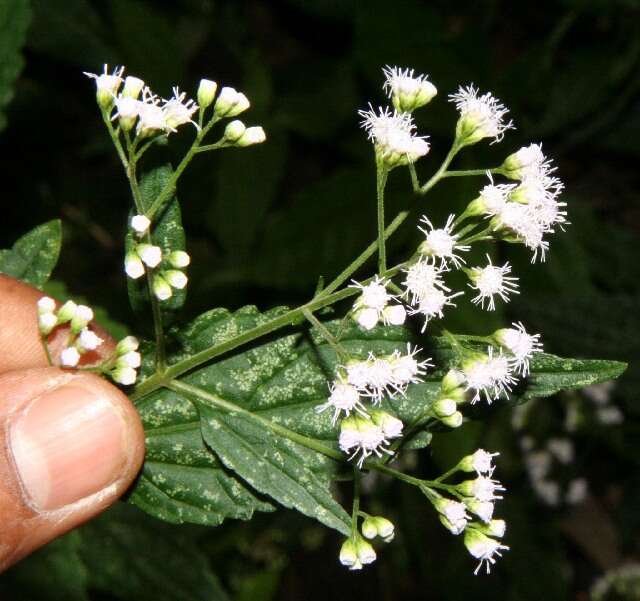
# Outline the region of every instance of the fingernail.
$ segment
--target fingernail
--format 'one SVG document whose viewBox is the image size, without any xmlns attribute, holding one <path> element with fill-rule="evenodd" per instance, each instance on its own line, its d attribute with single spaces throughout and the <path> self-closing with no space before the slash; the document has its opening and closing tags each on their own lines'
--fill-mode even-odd
<svg viewBox="0 0 640 601">
<path fill-rule="evenodd" d="M 113 404 L 82 386 L 69 384 L 52 390 L 32 401 L 9 427 L 10 444 L 18 474 L 31 505 L 40 510 L 53 510 L 75 502 L 98 492 L 115 481 L 125 462 L 125 423 Z"/>
</svg>

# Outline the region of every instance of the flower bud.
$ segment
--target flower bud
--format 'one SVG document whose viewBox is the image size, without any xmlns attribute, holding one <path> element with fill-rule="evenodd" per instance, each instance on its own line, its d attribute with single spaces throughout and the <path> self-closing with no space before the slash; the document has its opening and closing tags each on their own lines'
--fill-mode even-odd
<svg viewBox="0 0 640 601">
<path fill-rule="evenodd" d="M 62 305 L 57 314 L 57 320 L 58 324 L 63 324 L 69 322 L 74 316 L 77 309 L 77 306 L 75 302 L 71 300 L 69 300 Z"/>
<path fill-rule="evenodd" d="M 246 96 L 243 94 L 230 87 L 223 87 L 217 100 L 215 106 L 215 114 L 219 117 L 233 117 L 239 114 L 249 108 L 250 103 Z"/>
<path fill-rule="evenodd" d="M 117 367 L 127 367 L 135 369 L 139 368 L 141 363 L 141 356 L 139 352 L 135 351 L 130 351 L 118 357 L 116 364 Z"/>
<path fill-rule="evenodd" d="M 197 101 L 199 106 L 203 109 L 205 109 L 212 104 L 217 90 L 217 83 L 214 81 L 206 79 L 201 79 L 198 89 L 197 94 Z"/>
<path fill-rule="evenodd" d="M 110 372 L 111 377 L 114 381 L 123 385 L 130 385 L 134 384 L 137 378 L 137 373 L 135 369 L 128 367 L 117 367 Z"/>
<path fill-rule="evenodd" d="M 402 421 L 394 417 L 383 410 L 375 409 L 370 411 L 371 421 L 383 431 L 385 438 L 396 438 L 402 435 L 403 425 Z"/>
<path fill-rule="evenodd" d="M 143 88 L 145 83 L 142 79 L 132 76 L 127 76 L 125 79 L 124 86 L 121 94 L 124 97 L 135 99 L 137 99 L 140 93 Z"/>
<path fill-rule="evenodd" d="M 118 342 L 116 349 L 116 355 L 120 356 L 127 353 L 132 351 L 136 351 L 139 347 L 139 342 L 137 338 L 133 336 L 127 336 Z"/>
<path fill-rule="evenodd" d="M 370 308 L 363 308 L 358 310 L 353 313 L 353 318 L 359 326 L 366 330 L 370 330 L 374 328 L 378 322 L 378 313 L 376 309 Z"/>
<path fill-rule="evenodd" d="M 465 381 L 465 377 L 463 373 L 457 370 L 452 369 L 447 372 L 444 377 L 441 383 L 441 390 L 449 396 L 449 392 L 450 393 L 460 388 Z"/>
<path fill-rule="evenodd" d="M 339 559 L 341 564 L 346 566 L 353 570 L 357 570 L 362 568 L 362 564 L 359 561 L 355 543 L 350 537 L 349 539 L 345 540 L 340 550 Z"/>
<path fill-rule="evenodd" d="M 167 258 L 169 262 L 173 267 L 181 269 L 189 265 L 190 263 L 190 256 L 184 251 L 178 250 L 170 253 Z"/>
<path fill-rule="evenodd" d="M 457 405 L 455 400 L 451 399 L 443 398 L 445 399 L 439 399 L 434 402 L 432 407 L 434 412 L 439 418 L 443 418 L 452 416 L 457 410 Z"/>
<path fill-rule="evenodd" d="M 136 252 L 144 264 L 151 268 L 155 268 L 162 260 L 162 250 L 157 246 L 144 243 L 138 245 L 136 248 Z"/>
<path fill-rule="evenodd" d="M 144 266 L 137 253 L 133 252 L 128 252 L 125 257 L 124 266 L 125 264 L 125 272 L 127 276 L 133 279 L 137 279 L 144 275 L 145 271 Z"/>
<path fill-rule="evenodd" d="M 364 539 L 360 537 L 356 541 L 355 546 L 359 562 L 364 565 L 372 563 L 375 561 L 377 556 L 373 546 Z"/>
<path fill-rule="evenodd" d="M 394 92 L 392 96 L 392 101 L 396 109 L 400 112 L 411 112 L 418 108 L 427 104 L 437 95 L 437 88 L 428 80 L 421 80 L 413 79 L 402 86 L 398 87 Z"/>
<path fill-rule="evenodd" d="M 153 279 L 152 289 L 156 297 L 161 301 L 166 300 L 172 296 L 172 292 L 171 287 L 167 281 L 160 275 L 156 274 Z"/>
<path fill-rule="evenodd" d="M 258 126 L 257 126 L 247 128 L 241 138 L 237 141 L 236 145 L 240 147 L 244 147 L 261 143 L 266 140 L 266 134 L 263 128 Z"/>
<path fill-rule="evenodd" d="M 37 303 L 37 310 L 40 315 L 48 313 L 54 313 L 56 306 L 55 300 L 49 297 L 44 296 L 39 299 Z"/>
<path fill-rule="evenodd" d="M 361 528 L 364 536 L 370 540 L 378 536 L 386 542 L 390 542 L 394 538 L 395 532 L 394 524 L 389 520 L 380 516 L 369 516 L 364 521 Z"/>
<path fill-rule="evenodd" d="M 139 235 L 141 235 L 148 231 L 151 222 L 150 222 L 149 218 L 144 215 L 140 214 L 141 215 L 134 215 L 131 219 L 131 226 L 134 231 Z"/>
<path fill-rule="evenodd" d="M 85 72 L 84 74 L 96 81 L 96 99 L 98 104 L 103 111 L 106 111 L 112 107 L 114 101 L 114 97 L 118 91 L 122 81 L 123 67 L 116 67 L 111 75 L 108 72 L 108 65 L 104 64 L 103 73 L 99 75 Z"/>
<path fill-rule="evenodd" d="M 86 352 L 95 350 L 103 343 L 103 339 L 96 335 L 94 332 L 87 328 L 86 328 L 81 331 L 77 341 L 76 342 L 76 347 L 81 354 Z"/>
<path fill-rule="evenodd" d="M 463 416 L 461 412 L 457 411 L 449 416 L 441 418 L 441 422 L 445 425 L 452 428 L 456 428 L 461 426 L 463 421 Z"/>
<path fill-rule="evenodd" d="M 493 514 L 494 508 L 494 504 L 489 501 L 482 501 L 472 498 L 470 499 L 466 499 L 465 503 L 471 512 L 478 516 L 482 522 L 487 523 L 491 521 Z"/>
<path fill-rule="evenodd" d="M 506 531 L 506 522 L 501 519 L 494 519 L 484 526 L 484 531 L 487 535 L 492 536 L 499 538 L 503 537 Z"/>
<path fill-rule="evenodd" d="M 60 362 L 62 367 L 76 367 L 80 359 L 80 354 L 78 350 L 74 347 L 67 347 L 61 352 L 60 357 Z"/>
<path fill-rule="evenodd" d="M 406 319 L 406 311 L 403 305 L 400 304 L 396 305 L 390 305 L 384 308 L 382 312 L 385 323 L 392 325 L 403 325 Z"/>
<path fill-rule="evenodd" d="M 506 158 L 500 168 L 503 174 L 507 177 L 511 179 L 521 180 L 529 172 L 537 167 L 545 164 L 545 157 L 542 151 L 541 145 L 537 144 L 530 144 L 529 146 L 520 148 L 517 152 L 513 153 Z"/>
<path fill-rule="evenodd" d="M 378 534 L 378 530 L 372 518 L 369 517 L 364 520 L 361 526 L 361 531 L 364 537 L 370 540 L 374 539 Z"/>
<path fill-rule="evenodd" d="M 188 283 L 188 279 L 186 275 L 181 271 L 177 270 L 168 270 L 163 272 L 163 276 L 172 288 L 180 289 L 184 289 Z"/>
<path fill-rule="evenodd" d="M 48 335 L 54 328 L 57 324 L 57 316 L 53 313 L 43 313 L 38 316 L 38 325 L 40 333 L 44 336 Z"/>
<path fill-rule="evenodd" d="M 233 120 L 226 125 L 224 132 L 224 137 L 225 141 L 232 143 L 238 142 L 242 137 L 246 131 L 246 127 L 242 121 L 238 120 Z"/>
<path fill-rule="evenodd" d="M 91 308 L 85 305 L 78 305 L 74 314 L 71 321 L 71 333 L 77 334 L 81 332 L 88 324 L 92 320 L 94 316 L 93 312 Z"/>
</svg>

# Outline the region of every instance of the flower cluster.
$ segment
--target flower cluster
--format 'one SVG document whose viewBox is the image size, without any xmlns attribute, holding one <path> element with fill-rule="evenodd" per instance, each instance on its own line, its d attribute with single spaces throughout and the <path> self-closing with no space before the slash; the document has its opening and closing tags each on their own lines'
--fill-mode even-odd
<svg viewBox="0 0 640 601">
<path fill-rule="evenodd" d="M 372 455 L 381 456 L 381 452 L 389 452 L 388 447 L 390 441 L 401 436 L 403 428 L 402 421 L 378 408 L 383 399 L 405 394 L 409 384 L 420 382 L 430 364 L 429 360 L 420 360 L 416 357 L 420 350 L 407 345 L 407 350 L 405 354 L 395 351 L 390 355 L 377 357 L 371 352 L 365 360 L 353 359 L 338 368 L 338 375 L 330 385 L 330 394 L 328 400 L 317 407 L 319 413 L 331 408 L 333 412 L 332 420 L 335 425 L 343 413 L 344 416 L 340 423 L 339 445 L 342 451 L 349 454 L 351 460 L 360 454 L 358 464 L 360 468 L 366 458 Z M 372 404 L 371 409 L 365 405 L 366 400 Z"/>
<path fill-rule="evenodd" d="M 189 281 L 184 269 L 190 264 L 190 257 L 186 252 L 178 250 L 163 254 L 162 249 L 158 246 L 147 243 L 137 243 L 125 256 L 125 272 L 131 279 L 137 279 L 143 276 L 148 268 L 152 270 L 152 290 L 156 297 L 163 302 L 173 295 L 172 289 L 184 289 Z M 157 268 L 164 262 L 164 266 L 160 269 Z M 135 216 L 132 220 L 132 228 L 134 219 L 141 216 Z"/>
<path fill-rule="evenodd" d="M 386 279 L 375 276 L 373 280 L 365 285 L 354 281 L 354 287 L 358 288 L 361 292 L 354 304 L 353 311 L 353 318 L 364 330 L 372 330 L 380 321 L 385 325 L 401 325 L 405 322 L 406 314 L 404 306 L 398 302 L 396 297 L 388 293 Z"/>
<path fill-rule="evenodd" d="M 476 472 L 476 478 L 455 484 L 443 484 L 444 477 L 438 480 L 441 489 L 456 499 L 446 497 L 427 486 L 424 491 L 438 513 L 441 523 L 454 535 L 464 534 L 464 543 L 471 555 L 480 561 L 475 573 L 479 571 L 482 565 L 486 565 L 487 573 L 495 560 L 495 556 L 501 556 L 501 551 L 509 548 L 497 541 L 505 535 L 506 525 L 505 521 L 493 518 L 495 500 L 503 499 L 500 494 L 506 490 L 501 483 L 491 477 L 494 471 L 493 460 L 499 453 L 490 453 L 480 448 L 474 453 L 463 458 L 454 469 L 446 473 L 447 477 L 459 472 Z M 480 522 L 473 521 L 474 515 Z"/>
<path fill-rule="evenodd" d="M 60 353 L 60 366 L 64 368 L 77 368 L 83 355 L 99 348 L 105 341 L 91 329 L 91 322 L 95 316 L 92 309 L 86 305 L 78 304 L 71 300 L 67 301 L 58 308 L 54 299 L 44 296 L 37 301 L 38 325 L 43 344 L 50 359 L 48 336 L 59 326 L 69 326 L 64 347 Z M 98 362 L 94 360 L 91 368 L 112 378 L 115 382 L 125 385 L 134 384 L 137 378 L 137 371 L 141 363 L 141 356 L 137 351 L 139 344 L 137 339 L 132 336 L 127 336 L 118 343 L 114 352 L 111 356 Z"/>
</svg>

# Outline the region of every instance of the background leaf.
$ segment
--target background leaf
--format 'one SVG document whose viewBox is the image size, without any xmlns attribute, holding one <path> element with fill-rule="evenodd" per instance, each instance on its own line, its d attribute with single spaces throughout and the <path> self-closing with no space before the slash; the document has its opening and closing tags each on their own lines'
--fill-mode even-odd
<svg viewBox="0 0 640 601">
<path fill-rule="evenodd" d="M 25 41 L 26 32 L 31 18 L 31 13 L 28 0 L 4 0 L 0 5 L 0 131 L 6 126 L 6 118 L 3 111 L 13 97 L 13 84 L 23 68 L 24 62 L 21 52 L 22 47 Z"/>
<path fill-rule="evenodd" d="M 0 250 L 0 272 L 25 282 L 39 288 L 46 283 L 58 260 L 61 246 L 62 236 L 61 222 L 57 219 L 38 226 L 17 240 L 11 249 Z"/>
</svg>

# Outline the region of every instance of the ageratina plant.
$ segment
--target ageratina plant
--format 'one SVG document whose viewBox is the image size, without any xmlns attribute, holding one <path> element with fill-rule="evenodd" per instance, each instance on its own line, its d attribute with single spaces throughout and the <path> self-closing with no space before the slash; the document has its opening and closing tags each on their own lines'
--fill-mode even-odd
<svg viewBox="0 0 640 601">
<path fill-rule="evenodd" d="M 91 327 L 92 309 L 70 301 L 60 306 L 48 296 L 38 302 L 40 332 L 47 353 L 49 337 L 59 325 L 70 323 L 70 333 L 59 360 L 62 367 L 95 370 L 125 387 L 141 415 L 147 435 L 146 463 L 128 501 L 166 521 L 216 525 L 229 518 L 249 519 L 255 511 L 272 511 L 278 505 L 297 510 L 343 535 L 338 560 L 353 571 L 375 561 L 378 547 L 394 539 L 395 525 L 386 517 L 367 514 L 360 486 L 362 472 L 375 471 L 419 488 L 444 527 L 461 541 L 486 572 L 508 547 L 505 521 L 494 517 L 495 506 L 507 489 L 494 476 L 497 453 L 478 448 L 444 473 L 425 480 L 398 469 L 401 454 L 428 446 L 432 436 L 465 423 L 468 405 L 538 398 L 616 377 L 625 365 L 607 361 L 564 359 L 543 353 L 541 339 L 518 321 L 480 337 L 443 331 L 438 320 L 468 301 L 489 312 L 522 292 L 510 265 L 492 256 L 493 244 L 500 241 L 522 246 L 534 262 L 545 260 L 553 235 L 561 233 L 568 220 L 560 181 L 539 143 L 508 153 L 501 166 L 460 172 L 449 167 L 464 148 L 485 141 L 497 144 L 513 126 L 502 103 L 489 93 L 481 93 L 471 84 L 448 97 L 459 113 L 452 145 L 443 162 L 423 184 L 416 170 L 418 162 L 428 169 L 428 138 L 417 134 L 412 113 L 432 101 L 438 90 L 425 76 L 396 68 L 386 68 L 383 88 L 394 106 L 360 111 L 362 126 L 374 150 L 377 194 L 370 207 L 377 212 L 377 239 L 327 285 L 320 284 L 308 302 L 296 308 L 274 308 L 262 313 L 250 306 L 234 312 L 215 308 L 185 325 L 176 324 L 173 314 L 185 302 L 189 263 L 176 188 L 190 161 L 215 151 L 230 150 L 265 142 L 265 131 L 234 119 L 251 105 L 245 94 L 203 78 L 193 101 L 175 87 L 171 99 L 161 99 L 140 79 L 105 67 L 102 75 L 87 74 L 96 84 L 98 107 L 130 186 L 132 199 L 123 268 L 133 309 L 150 312 L 156 339 L 142 342 L 129 335 L 103 363 L 86 368 L 80 357 L 103 344 Z M 411 255 L 390 266 L 387 259 L 386 241 L 410 217 L 407 209 L 388 221 L 384 205 L 386 182 L 393 172 L 407 169 L 412 181 L 405 203 L 414 207 L 439 183 L 453 176 L 479 177 L 478 192 L 461 211 L 438 224 L 427 213 L 413 223 L 423 239 Z M 193 129 L 193 142 L 178 165 L 144 171 L 145 160 L 156 144 L 169 142 L 180 127 Z M 327 320 L 326 307 L 345 307 L 343 319 Z M 486 258 L 477 264 L 469 259 L 473 246 L 480 246 Z M 454 288 L 454 271 L 468 279 L 464 288 Z M 349 512 L 335 498 L 352 500 Z M 351 481 L 353 493 L 334 483 Z M 377 270 L 365 271 L 376 254 Z"/>
</svg>

